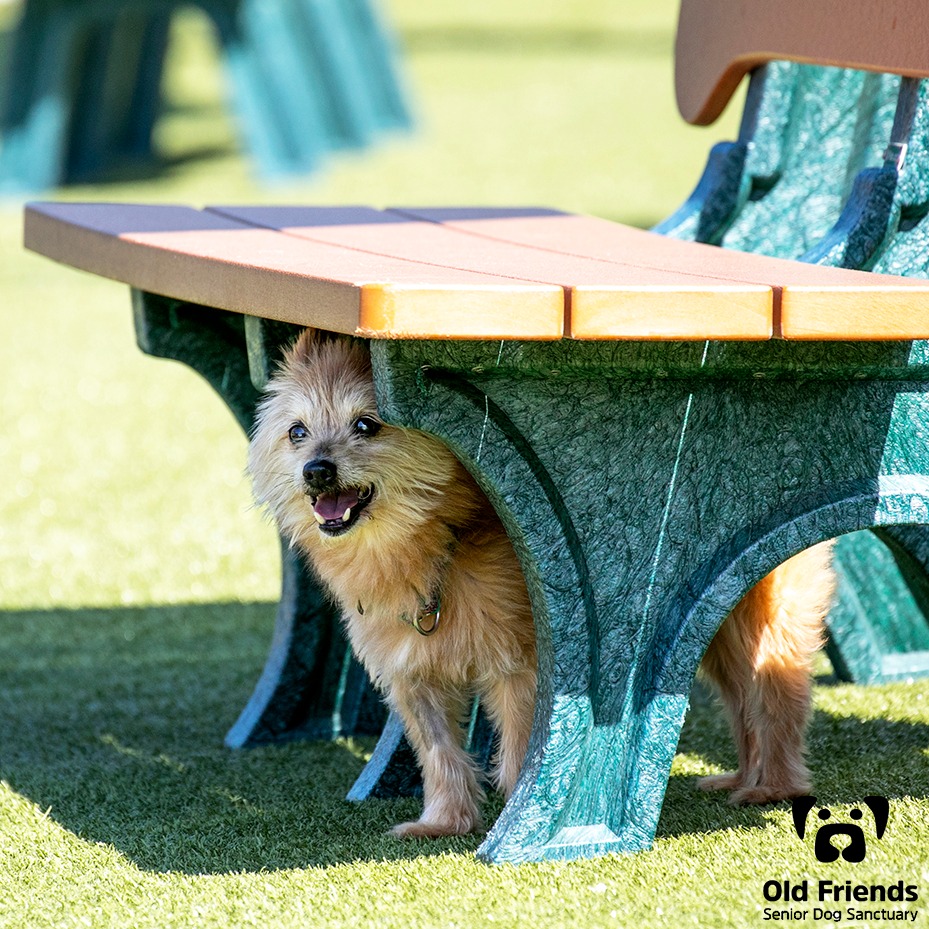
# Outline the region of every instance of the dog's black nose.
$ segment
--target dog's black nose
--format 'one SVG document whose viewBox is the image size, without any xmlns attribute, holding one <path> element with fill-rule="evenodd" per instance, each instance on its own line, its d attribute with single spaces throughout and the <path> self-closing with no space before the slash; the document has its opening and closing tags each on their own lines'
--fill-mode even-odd
<svg viewBox="0 0 929 929">
<path fill-rule="evenodd" d="M 322 459 L 315 459 L 306 463 L 303 468 L 304 481 L 310 491 L 323 492 L 332 488 L 336 484 L 337 469 L 335 463 Z"/>
</svg>

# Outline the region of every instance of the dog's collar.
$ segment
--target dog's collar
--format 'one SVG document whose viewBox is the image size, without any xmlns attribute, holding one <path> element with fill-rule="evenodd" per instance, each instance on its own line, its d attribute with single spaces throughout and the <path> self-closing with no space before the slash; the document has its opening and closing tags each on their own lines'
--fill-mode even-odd
<svg viewBox="0 0 929 929">
<path fill-rule="evenodd" d="M 399 618 L 402 622 L 409 624 L 421 635 L 425 637 L 433 635 L 438 629 L 441 618 L 441 598 L 440 589 L 459 542 L 458 533 L 452 528 L 453 539 L 449 545 L 441 572 L 442 576 L 436 589 L 428 601 L 420 594 L 420 606 L 417 612 L 412 616 L 404 611 Z M 357 606 L 358 614 L 365 615 L 363 606 L 359 600 Z"/>
<path fill-rule="evenodd" d="M 440 597 L 437 592 L 428 602 L 422 604 L 416 614 L 412 617 L 405 613 L 400 616 L 402 620 L 410 623 L 417 632 L 424 636 L 430 636 L 436 632 L 439 626 L 441 615 L 441 606 Z"/>
<path fill-rule="evenodd" d="M 422 599 L 420 609 L 412 617 L 407 613 L 402 613 L 399 618 L 404 622 L 410 625 L 419 633 L 424 636 L 430 636 L 436 632 L 439 626 L 441 615 L 441 601 L 440 596 L 437 592 L 428 602 Z M 364 615 L 364 608 L 359 600 L 357 607 L 358 613 Z"/>
</svg>

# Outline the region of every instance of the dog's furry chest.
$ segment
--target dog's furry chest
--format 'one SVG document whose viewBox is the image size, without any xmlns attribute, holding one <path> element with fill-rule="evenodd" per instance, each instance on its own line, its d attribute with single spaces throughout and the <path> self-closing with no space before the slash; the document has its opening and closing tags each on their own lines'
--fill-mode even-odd
<svg viewBox="0 0 929 929">
<path fill-rule="evenodd" d="M 504 676 L 534 665 L 534 640 L 528 611 L 518 608 L 505 597 L 497 599 L 492 588 L 479 597 L 474 597 L 473 582 L 452 571 L 442 592 L 438 626 L 431 635 L 422 635 L 411 622 L 413 611 L 421 608 L 422 598 L 413 593 L 404 603 L 382 604 L 361 604 L 365 613 L 358 612 L 358 603 L 342 602 L 343 614 L 353 650 L 376 682 L 387 685 L 396 676 L 441 680 L 459 686 L 473 685 L 483 679 Z"/>
<path fill-rule="evenodd" d="M 439 625 L 431 635 L 424 635 L 416 630 L 407 611 L 386 610 L 373 606 L 366 608 L 363 615 L 359 613 L 356 606 L 355 610 L 348 608 L 344 609 L 347 631 L 353 650 L 376 683 L 387 686 L 396 676 L 430 678 L 442 677 L 457 684 L 467 684 L 474 676 L 475 663 L 473 649 L 451 609 L 444 609 L 440 616 Z"/>
</svg>

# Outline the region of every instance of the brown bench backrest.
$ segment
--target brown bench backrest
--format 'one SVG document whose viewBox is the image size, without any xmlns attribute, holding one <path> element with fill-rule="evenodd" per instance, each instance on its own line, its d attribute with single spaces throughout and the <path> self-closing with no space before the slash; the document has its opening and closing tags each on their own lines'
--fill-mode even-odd
<svg viewBox="0 0 929 929">
<path fill-rule="evenodd" d="M 929 77 L 929 4 L 924 0 L 682 0 L 676 43 L 675 79 L 678 108 L 686 121 L 707 126 L 720 115 L 744 75 L 769 60 L 784 60 L 898 74 L 913 77 Z"/>
</svg>

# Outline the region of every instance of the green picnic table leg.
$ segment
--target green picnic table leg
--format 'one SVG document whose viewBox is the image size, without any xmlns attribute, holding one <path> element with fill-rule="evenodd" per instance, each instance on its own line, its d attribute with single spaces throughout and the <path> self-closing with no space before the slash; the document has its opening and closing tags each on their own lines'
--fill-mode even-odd
<svg viewBox="0 0 929 929">
<path fill-rule="evenodd" d="M 65 165 L 71 106 L 71 73 L 82 32 L 72 16 L 49 5 L 34 3 L 26 7 L 14 38 L 4 90 L 5 97 L 0 103 L 0 191 L 46 190 L 61 181 Z"/>
<path fill-rule="evenodd" d="M 239 129 L 260 173 L 269 178 L 313 170 L 334 146 L 328 129 L 324 95 L 318 79 L 315 57 L 303 47 L 301 27 L 289 3 L 265 3 L 258 0 L 242 0 L 242 2 L 205 5 L 217 28 L 231 90 L 230 101 L 237 113 Z"/>
<path fill-rule="evenodd" d="M 153 157 L 152 134 L 160 108 L 161 80 L 170 24 L 169 12 L 142 8 L 132 8 L 89 22 L 74 90 L 67 151 L 62 182 L 74 182 L 91 179 L 119 162 L 149 160 Z"/>
<path fill-rule="evenodd" d="M 540 689 L 532 741 L 516 791 L 478 852 L 482 859 L 503 863 L 645 849 L 652 840 L 696 667 L 719 624 L 747 590 L 783 560 L 812 544 L 856 530 L 929 522 L 929 453 L 918 435 L 929 413 L 929 346 L 925 343 L 802 344 L 798 343 L 463 343 L 373 342 L 372 353 L 381 410 L 390 420 L 432 432 L 446 440 L 484 486 L 503 518 L 522 561 L 532 599 L 539 643 Z"/>
<path fill-rule="evenodd" d="M 161 99 L 160 83 L 171 15 L 184 3 L 171 0 L 26 0 L 14 37 L 0 108 L 0 189 L 37 190 L 88 178 L 124 158 L 150 155 L 152 130 Z M 232 88 L 231 101 L 238 113 L 240 132 L 262 175 L 272 177 L 309 171 L 332 149 L 367 146 L 382 131 L 409 128 L 411 119 L 390 32 L 368 0 L 190 0 L 209 17 L 217 30 Z"/>
<path fill-rule="evenodd" d="M 299 173 L 312 169 L 332 149 L 365 147 L 383 130 L 409 128 L 411 121 L 388 29 L 365 2 L 336 0 L 227 0 L 221 3 L 199 0 L 217 25 L 242 132 L 262 174 L 268 177 Z"/>
<path fill-rule="evenodd" d="M 160 97 L 160 81 L 170 19 L 164 3 L 117 6 L 29 0 L 16 30 L 4 85 L 5 98 L 0 103 L 0 188 L 15 190 L 43 189 L 93 176 L 124 157 L 151 156 L 151 137 Z"/>
</svg>

